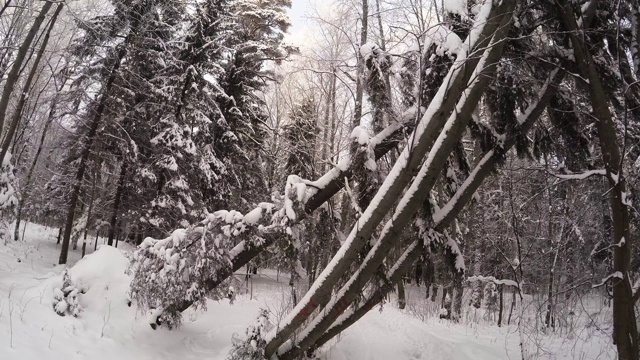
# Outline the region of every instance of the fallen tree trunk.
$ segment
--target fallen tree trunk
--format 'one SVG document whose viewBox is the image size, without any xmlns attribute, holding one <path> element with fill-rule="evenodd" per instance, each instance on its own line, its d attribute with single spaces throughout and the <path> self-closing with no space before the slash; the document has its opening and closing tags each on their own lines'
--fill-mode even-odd
<svg viewBox="0 0 640 360">
<path fill-rule="evenodd" d="M 483 93 L 495 69 L 495 65 L 501 56 L 512 15 L 514 6 L 501 9 L 493 19 L 495 34 L 477 65 L 468 85 L 443 129 L 440 133 L 415 179 L 400 201 L 391 219 L 387 222 L 375 244 L 356 272 L 324 309 L 320 310 L 318 314 L 298 336 L 294 347 L 288 344 L 278 351 L 280 360 L 293 359 L 312 346 L 316 341 L 354 300 L 374 274 L 396 242 L 405 226 L 409 224 L 413 215 L 423 203 L 433 188 L 449 156 L 462 136 Z"/>
<path fill-rule="evenodd" d="M 506 2 L 492 9 L 491 2 L 486 2 L 483 6 L 476 21 L 477 31 L 470 36 L 468 53 L 461 52 L 442 85 L 417 126 L 411 139 L 377 193 L 329 265 L 321 274 L 308 292 L 281 324 L 281 328 L 274 329 L 265 336 L 266 343 L 265 354 L 267 358 L 271 357 L 317 307 L 328 299 L 334 286 L 358 255 L 360 250 L 372 235 L 413 177 L 426 175 L 420 168 L 425 155 L 437 143 L 438 137 L 461 97 L 473 75 L 478 75 L 476 68 L 484 54 L 492 54 L 492 49 L 486 49 L 495 33 L 506 18 L 510 19 L 515 2 Z M 348 304 L 333 302 L 334 309 L 333 315 L 344 310 Z M 423 190 L 418 186 L 408 191 L 416 195 L 418 190 Z M 406 207 L 409 214 L 413 209 L 413 204 Z M 454 131 L 458 130 L 459 123 Z M 435 149 L 440 147 L 439 142 Z M 437 161 L 433 164 L 438 167 Z M 285 353 L 288 349 L 279 353 Z M 462 126 L 461 131 L 466 127 Z"/>
<path fill-rule="evenodd" d="M 328 329 L 317 338 L 312 348 L 318 348 L 335 336 L 346 329 L 358 320 L 379 303 L 393 290 L 394 284 L 401 280 L 404 275 L 423 252 L 424 241 L 420 239 L 410 244 L 391 269 L 385 283 L 374 291 L 361 305 L 351 308 L 338 317 Z M 501 147 L 500 144 L 485 154 L 466 180 L 442 209 L 442 212 L 434 214 L 434 224 L 432 228 L 437 234 L 449 226 L 477 190 L 487 176 L 493 171 L 509 149 L 515 145 L 515 136 L 509 136 Z M 519 120 L 521 126 L 519 131 L 524 134 L 530 129 L 545 109 L 550 99 L 556 91 L 565 74 L 558 69 L 554 69 L 549 78 L 540 91 L 541 95 L 537 102 L 529 106 Z"/>
<path fill-rule="evenodd" d="M 295 222 L 302 221 L 335 195 L 344 187 L 346 181 L 352 178 L 354 171 L 364 167 L 364 162 L 368 157 L 359 155 L 344 164 L 339 164 L 308 186 L 312 192 L 302 205 Z M 231 276 L 233 272 L 239 270 L 254 258 L 276 242 L 286 236 L 284 233 L 262 232 L 260 242 L 255 242 L 240 240 L 229 253 L 229 265 L 216 269 L 215 275 L 205 279 L 202 285 L 206 292 L 211 291 L 219 286 Z M 406 138 L 405 133 L 413 131 L 415 124 L 412 120 L 420 115 L 415 108 L 409 110 L 396 122 L 388 126 L 371 139 L 370 142 L 376 161 L 380 160 Z M 184 311 L 195 303 L 197 299 L 182 299 L 165 307 L 164 311 L 149 319 L 153 329 L 162 322 L 162 318 L 169 314 L 173 314 Z M 424 82 L 423 87 L 427 87 L 431 84 L 441 85 L 446 74 L 441 71 L 430 71 L 428 80 Z M 436 89 L 425 88 L 422 92 L 424 97 L 423 101 L 429 101 Z M 450 67 L 451 63 L 446 56 L 438 56 L 442 63 L 436 61 L 436 66 Z M 266 227 L 283 227 L 275 219 Z M 256 227 L 255 233 L 260 232 Z"/>
</svg>

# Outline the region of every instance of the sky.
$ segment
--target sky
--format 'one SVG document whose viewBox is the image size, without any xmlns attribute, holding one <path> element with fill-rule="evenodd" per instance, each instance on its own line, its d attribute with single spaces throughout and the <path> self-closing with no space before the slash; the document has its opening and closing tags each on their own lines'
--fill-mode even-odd
<svg viewBox="0 0 640 360">
<path fill-rule="evenodd" d="M 292 0 L 292 7 L 288 11 L 292 24 L 288 32 L 288 36 L 284 40 L 297 45 L 304 45 L 305 35 L 309 30 L 310 28 L 308 19 L 306 19 L 306 15 L 308 15 L 315 5 L 322 2 L 322 0 Z"/>
</svg>

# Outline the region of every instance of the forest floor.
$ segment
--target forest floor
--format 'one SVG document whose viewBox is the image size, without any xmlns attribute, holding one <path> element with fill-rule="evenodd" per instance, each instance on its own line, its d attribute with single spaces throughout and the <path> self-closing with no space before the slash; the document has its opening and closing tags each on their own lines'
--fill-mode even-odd
<svg viewBox="0 0 640 360">
<path fill-rule="evenodd" d="M 14 360 L 51 359 L 126 359 L 225 359 L 231 347 L 233 334 L 244 335 L 245 329 L 254 322 L 261 308 L 267 308 L 275 318 L 282 317 L 289 297 L 288 278 L 267 269 L 250 281 L 248 292 L 239 295 L 234 303 L 209 301 L 206 312 L 189 312 L 185 318 L 183 326 L 176 330 L 151 330 L 146 316 L 127 306 L 128 277 L 124 272 L 128 264 L 125 254 L 133 249 L 127 244 L 120 244 L 119 249 L 102 245 L 93 254 L 93 244 L 87 246 L 89 255 L 80 261 L 80 248 L 70 251 L 69 263 L 72 280 L 87 287 L 86 294 L 80 295 L 80 302 L 84 309 L 77 317 L 56 315 L 52 307 L 54 289 L 61 284 L 64 267 L 57 265 L 59 248 L 56 244 L 56 230 L 29 223 L 23 241 L 0 244 L 0 359 Z M 437 306 L 424 298 L 424 289 L 408 287 L 409 307 L 398 311 L 393 300 L 369 313 L 361 320 L 319 351 L 319 359 L 333 360 L 346 359 L 432 359 L 522 359 L 521 338 L 525 348 L 525 357 L 532 359 L 615 359 L 615 353 L 610 341 L 606 318 L 608 311 L 603 311 L 595 299 L 592 306 L 581 305 L 581 313 L 572 312 L 571 319 L 564 321 L 566 329 L 546 334 L 537 324 L 537 318 L 533 311 L 525 311 L 521 321 L 514 320 L 510 326 L 497 327 L 486 314 L 467 309 L 463 321 L 455 323 L 437 318 Z M 532 299 L 526 309 L 533 309 L 536 303 Z M 240 283 L 244 277 L 237 275 Z"/>
</svg>

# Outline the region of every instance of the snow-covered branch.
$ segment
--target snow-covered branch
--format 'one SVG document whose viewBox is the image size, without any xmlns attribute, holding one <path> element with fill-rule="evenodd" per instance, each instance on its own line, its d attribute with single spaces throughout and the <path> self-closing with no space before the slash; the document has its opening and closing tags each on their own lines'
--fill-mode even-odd
<svg viewBox="0 0 640 360">
<path fill-rule="evenodd" d="M 562 174 L 550 173 L 554 176 L 561 179 L 570 180 L 583 180 L 593 176 L 606 176 L 606 170 L 602 169 L 598 169 L 596 170 L 592 170 L 577 174 Z"/>
<path fill-rule="evenodd" d="M 489 282 L 493 283 L 497 285 L 502 285 L 511 286 L 516 288 L 520 288 L 517 282 L 513 280 L 505 279 L 498 279 L 493 276 L 485 276 L 479 275 L 477 276 L 472 276 L 467 279 L 467 281 L 472 282 L 476 281 L 485 282 Z"/>
<path fill-rule="evenodd" d="M 618 279 L 621 280 L 624 278 L 622 273 L 619 271 L 617 271 L 609 275 L 602 279 L 600 283 L 592 285 L 592 288 L 597 288 L 603 286 L 609 281 L 614 279 Z"/>
</svg>

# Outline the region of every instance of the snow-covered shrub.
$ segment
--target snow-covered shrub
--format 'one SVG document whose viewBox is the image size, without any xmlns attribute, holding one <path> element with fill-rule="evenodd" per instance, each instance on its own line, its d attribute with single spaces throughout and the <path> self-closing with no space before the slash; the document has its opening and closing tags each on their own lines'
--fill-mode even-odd
<svg viewBox="0 0 640 360">
<path fill-rule="evenodd" d="M 72 281 L 67 268 L 63 273 L 63 279 L 62 286 L 54 288 L 54 299 L 52 304 L 55 312 L 61 316 L 70 315 L 77 317 L 82 310 L 82 307 L 79 302 L 79 295 L 85 293 L 84 289 L 78 288 Z"/>
<path fill-rule="evenodd" d="M 15 212 L 15 208 L 18 203 L 18 199 L 16 195 L 16 187 L 15 189 L 16 179 L 14 173 L 14 169 L 10 162 L 11 154 L 7 153 L 4 158 L 0 167 L 0 239 L 4 239 L 5 243 L 10 236 L 9 232 L 10 232 L 9 226 L 14 217 Z"/>
<path fill-rule="evenodd" d="M 485 286 L 484 290 L 484 294 L 485 304 L 486 308 L 491 311 L 496 311 L 498 307 L 498 293 L 497 289 L 496 284 L 492 282 L 488 282 Z"/>
<path fill-rule="evenodd" d="M 272 326 L 268 318 L 268 311 L 262 308 L 255 324 L 249 327 L 246 331 L 246 335 L 243 337 L 234 334 L 232 341 L 233 343 L 232 348 L 227 359 L 230 360 L 265 360 L 264 353 L 266 342 L 263 338 Z"/>
</svg>

